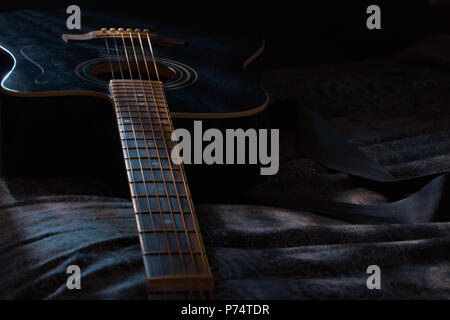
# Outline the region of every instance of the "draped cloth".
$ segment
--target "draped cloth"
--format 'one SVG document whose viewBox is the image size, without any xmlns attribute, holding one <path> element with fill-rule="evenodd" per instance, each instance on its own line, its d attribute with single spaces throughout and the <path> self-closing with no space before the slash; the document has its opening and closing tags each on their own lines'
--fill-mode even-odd
<svg viewBox="0 0 450 320">
<path fill-rule="evenodd" d="M 332 65 L 273 70 L 265 73 L 264 82 L 272 98 L 268 126 L 280 129 L 280 171 L 276 176 L 262 177 L 253 188 L 234 191 L 250 199 L 252 204 L 197 204 L 197 214 L 216 284 L 215 297 L 219 299 L 450 299 L 450 259 L 449 184 L 447 174 L 450 170 L 450 76 L 447 71 L 450 38 L 442 37 L 426 40 L 393 58 Z M 146 299 L 146 284 L 134 219 L 129 201 L 101 195 L 95 183 L 83 181 L 41 181 L 8 178 L 0 180 L 0 298 L 91 299 Z M 66 267 L 75 264 L 81 268 L 81 290 L 68 290 Z M 381 269 L 381 290 L 368 290 L 367 267 L 375 264 Z"/>
</svg>

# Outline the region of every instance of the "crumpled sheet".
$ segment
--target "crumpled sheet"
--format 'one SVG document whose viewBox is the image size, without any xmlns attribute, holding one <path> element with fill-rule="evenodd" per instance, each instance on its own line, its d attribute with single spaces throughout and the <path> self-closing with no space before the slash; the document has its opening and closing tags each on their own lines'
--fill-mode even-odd
<svg viewBox="0 0 450 320">
<path fill-rule="evenodd" d="M 198 206 L 197 213 L 216 283 L 215 299 L 412 299 L 450 299 L 450 223 L 439 223 L 400 225 L 354 225 L 305 212 L 267 207 L 231 205 Z M 146 284 L 134 219 L 130 203 L 119 199 L 90 196 L 69 196 L 39 197 L 25 201 L 17 201 L 5 195 L 7 188 L 2 180 L 2 200 L 9 199 L 0 209 L 0 299 L 143 299 L 147 297 Z M 74 263 L 81 268 L 81 290 L 68 290 L 66 284 L 67 277 L 66 268 Z M 368 290 L 366 283 L 369 276 L 366 272 L 367 266 L 376 264 L 381 268 L 381 290 Z"/>
</svg>

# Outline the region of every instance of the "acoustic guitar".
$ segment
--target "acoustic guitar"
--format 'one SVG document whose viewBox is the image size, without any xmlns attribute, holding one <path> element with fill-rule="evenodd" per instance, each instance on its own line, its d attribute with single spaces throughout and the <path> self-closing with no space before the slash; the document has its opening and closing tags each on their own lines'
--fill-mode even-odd
<svg viewBox="0 0 450 320">
<path fill-rule="evenodd" d="M 62 11 L 19 11 L 0 15 L 0 25 L 15 25 L 11 30 L 0 32 L 0 48 L 14 59 L 12 69 L 2 78 L 1 87 L 6 94 L 21 97 L 66 96 L 82 95 L 102 97 L 109 100 L 114 107 L 140 243 L 150 298 L 212 298 L 213 281 L 183 166 L 174 164 L 170 156 L 174 143 L 171 139 L 173 128 L 172 118 L 178 117 L 195 119 L 244 117 L 260 112 L 267 106 L 268 96 L 258 83 L 245 74 L 246 67 L 263 51 L 264 43 L 259 37 L 253 41 L 226 35 L 212 37 L 150 22 L 122 20 L 83 12 L 82 29 L 69 33 L 65 25 L 67 15 Z M 130 22 L 142 29 L 128 28 Z"/>
<path fill-rule="evenodd" d="M 213 280 L 183 166 L 174 164 L 170 156 L 174 143 L 171 139 L 173 129 L 172 118 L 188 118 L 193 119 L 246 117 L 260 112 L 267 106 L 268 96 L 258 83 L 244 72 L 246 68 L 264 50 L 264 42 L 258 37 L 253 40 L 224 34 L 212 37 L 152 21 L 138 21 L 109 17 L 83 12 L 82 29 L 72 32 L 66 28 L 66 13 L 62 11 L 20 11 L 0 14 L 0 25 L 15 27 L 0 30 L 0 49 L 12 57 L 14 65 L 1 81 L 2 92 L 19 97 L 66 96 L 66 100 L 76 95 L 95 96 L 107 99 L 114 107 L 133 208 L 138 232 L 150 298 L 212 298 Z"/>
</svg>

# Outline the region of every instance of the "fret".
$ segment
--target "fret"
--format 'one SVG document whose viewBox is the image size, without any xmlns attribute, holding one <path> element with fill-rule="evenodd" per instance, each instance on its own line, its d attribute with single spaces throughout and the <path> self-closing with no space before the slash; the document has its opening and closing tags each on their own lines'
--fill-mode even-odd
<svg viewBox="0 0 450 320">
<path fill-rule="evenodd" d="M 170 181 L 183 182 L 182 177 L 179 169 L 167 170 L 158 170 L 142 169 L 144 170 L 138 169 L 132 169 L 127 170 L 128 176 L 130 183 L 141 182 L 151 183 L 150 182 Z"/>
<path fill-rule="evenodd" d="M 155 229 L 151 228 L 153 229 L 148 229 L 138 230 L 139 233 L 150 233 L 148 234 L 157 233 L 172 232 L 181 234 L 182 232 L 183 234 L 183 241 L 186 239 L 185 232 L 192 233 L 193 233 L 195 237 L 195 229 L 189 230 L 181 228 L 180 229 L 172 228 L 167 228 Z"/>
<path fill-rule="evenodd" d="M 124 101 L 128 100 L 131 102 L 136 102 L 136 99 L 153 103 L 156 101 L 160 102 L 164 104 L 166 103 L 166 100 L 164 96 L 150 93 L 141 91 L 142 92 L 136 91 L 137 92 L 132 91 L 128 91 L 130 92 L 115 94 L 114 96 L 114 100 L 120 102 L 121 100 Z M 122 104 L 118 107 L 121 108 L 126 107 Z"/>
<path fill-rule="evenodd" d="M 131 185 L 132 197 L 139 197 L 151 195 L 155 195 L 155 190 L 158 195 L 169 196 L 177 196 L 174 183 L 166 182 L 167 183 L 162 182 L 144 183 L 137 183 L 133 182 Z M 179 190 L 178 193 L 180 195 L 185 195 L 185 192 L 181 193 Z M 162 210 L 169 210 L 167 207 L 167 209 L 162 205 Z M 178 190 L 178 185 L 177 188 Z M 168 207 L 168 203 L 167 206 Z"/>
<path fill-rule="evenodd" d="M 140 108 L 136 108 L 138 109 L 134 111 L 132 110 L 121 110 L 117 112 L 118 117 L 123 118 L 139 118 L 139 119 L 143 118 L 147 118 L 153 116 L 158 118 L 162 118 L 166 119 L 167 118 L 164 113 L 163 109 L 161 110 L 157 110 L 156 112 L 155 108 L 149 108 L 146 110 Z"/>
<path fill-rule="evenodd" d="M 153 177 L 152 171 L 148 170 L 127 170 L 128 174 L 128 178 L 130 182 L 150 181 Z"/>
<path fill-rule="evenodd" d="M 136 99 L 143 100 L 145 100 L 149 102 L 162 101 L 160 102 L 165 103 L 165 99 L 163 96 L 159 96 L 154 94 L 150 94 L 142 92 L 141 93 L 136 91 L 129 91 L 131 92 L 123 93 L 115 93 L 114 98 L 116 101 L 125 100 L 136 101 Z"/>
<path fill-rule="evenodd" d="M 163 122 L 161 123 L 168 123 L 168 119 L 166 115 L 160 112 L 158 113 L 151 110 L 147 111 L 149 112 L 118 112 L 117 115 L 120 120 L 126 120 L 130 121 L 127 123 L 138 123 L 142 121 L 142 123 L 148 123 L 150 122 L 149 118 L 153 118 Z"/>
<path fill-rule="evenodd" d="M 162 97 L 164 97 L 160 90 L 154 90 L 150 87 L 146 87 L 146 86 L 143 87 L 139 85 L 135 87 L 114 87 L 114 93 L 119 95 L 125 93 L 135 92 L 142 93 L 146 93 L 157 96 Z"/>
<path fill-rule="evenodd" d="M 170 169 L 170 165 L 169 161 L 172 161 L 168 158 L 159 158 L 161 159 L 155 158 L 126 158 L 125 160 L 127 168 L 128 169 L 160 169 L 158 168 L 166 169 Z"/>
<path fill-rule="evenodd" d="M 119 125 L 125 125 L 129 124 L 134 126 L 137 125 L 142 125 L 163 124 L 169 124 L 169 122 L 166 117 L 161 119 L 155 118 L 118 118 L 118 121 Z"/>
<path fill-rule="evenodd" d="M 137 158 L 148 157 L 152 158 L 153 157 L 157 157 L 157 152 L 155 148 L 129 148 L 124 150 L 124 157 L 127 158 Z M 165 149 L 160 148 L 162 149 L 159 149 L 159 154 L 163 153 L 166 155 Z"/>
<path fill-rule="evenodd" d="M 114 97 L 119 97 L 125 95 L 132 95 L 136 94 L 138 96 L 145 96 L 143 95 L 150 96 L 154 96 L 165 100 L 165 96 L 160 92 L 162 91 L 158 90 L 153 91 L 152 89 L 139 87 L 131 88 L 115 88 L 114 91 Z"/>
<path fill-rule="evenodd" d="M 177 186 L 181 183 L 176 183 L 177 187 L 173 182 L 168 182 L 160 182 L 142 183 L 132 182 L 131 185 L 132 196 L 137 197 L 146 196 L 155 194 L 155 187 L 158 195 L 169 196 L 175 196 L 182 195 L 180 196 L 186 195 L 184 188 L 184 186 Z M 169 205 L 167 202 L 167 209 L 165 205 L 161 206 L 162 210 L 169 210 Z M 184 190 L 181 192 L 180 190 Z"/>
<path fill-rule="evenodd" d="M 155 187 L 150 188 L 152 189 L 148 189 L 148 193 L 145 195 L 137 195 L 133 194 L 132 199 L 138 201 L 136 202 L 156 201 L 155 210 L 158 209 L 158 211 L 171 211 L 175 212 L 184 211 L 190 211 L 188 204 L 184 204 L 187 199 L 187 195 L 167 194 L 163 190 L 160 192 L 155 192 Z M 143 203 L 140 208 L 142 208 L 140 212 L 148 212 L 148 204 Z M 166 205 L 162 202 L 166 201 L 160 199 L 167 199 L 170 209 L 166 209 L 162 206 Z M 142 209 L 145 208 L 146 210 Z"/>
<path fill-rule="evenodd" d="M 152 148 L 156 146 L 159 148 L 165 148 L 167 143 L 169 143 L 169 142 L 162 139 L 153 139 L 149 140 L 145 139 L 122 139 L 122 143 L 123 143 L 125 148 L 143 148 L 148 147 Z"/>
<path fill-rule="evenodd" d="M 143 246 L 143 252 L 144 254 L 155 253 L 168 253 L 167 251 L 166 240 L 167 242 L 166 236 L 164 232 L 160 233 L 156 233 L 150 234 L 146 233 L 140 235 L 143 241 L 142 240 Z"/>
<path fill-rule="evenodd" d="M 130 121 L 126 131 L 143 130 L 143 129 L 148 130 L 160 130 L 160 132 L 162 127 L 166 132 L 172 131 L 170 127 L 166 124 L 161 127 L 159 119 L 166 120 L 167 118 L 164 108 L 158 108 L 158 111 L 154 108 L 148 108 L 153 116 L 155 113 L 159 112 L 159 118 L 157 115 L 156 121 L 150 121 L 148 111 L 143 109 L 139 107 L 131 107 L 130 110 L 123 110 L 118 112 L 118 116 L 121 120 L 123 118 L 129 119 L 127 118 L 134 118 L 142 120 L 142 123 L 138 122 L 135 123 Z M 138 112 L 142 114 L 134 114 Z M 129 115 L 131 111 L 131 116 Z M 120 129 L 122 130 L 122 126 Z"/>
<path fill-rule="evenodd" d="M 161 82 L 134 80 L 111 80 L 110 87 L 116 111 L 116 115 L 130 189 L 131 199 L 135 216 L 149 289 L 153 292 L 172 290 L 212 291 L 212 279 L 198 227 L 182 165 L 175 165 L 170 158 L 171 149 L 175 144 L 171 139 L 173 129 Z"/>
<path fill-rule="evenodd" d="M 178 246 L 175 246 L 175 252 L 162 251 L 154 250 L 150 251 L 146 251 L 142 254 L 149 256 L 166 255 L 171 255 L 173 259 L 176 255 L 178 257 L 182 256 L 186 256 L 186 259 L 188 259 L 192 261 L 192 258 L 190 258 L 190 254 L 196 255 L 200 255 L 203 253 L 200 251 L 193 251 L 186 249 L 188 250 L 179 250 Z M 166 238 L 162 237 L 161 238 L 162 241 L 166 241 Z M 152 238 L 151 236 L 150 239 Z"/>
<path fill-rule="evenodd" d="M 119 84 L 117 83 L 112 85 L 111 88 L 115 91 L 125 90 L 126 91 L 139 90 L 139 88 L 144 88 L 144 90 L 147 90 L 153 92 L 160 92 L 164 89 L 163 88 L 162 86 L 153 82 L 151 85 L 149 84 L 140 85 L 142 84 L 135 85 L 131 84 Z"/>
<path fill-rule="evenodd" d="M 165 213 L 186 213 L 190 212 L 190 208 L 187 204 L 188 200 L 184 197 L 166 196 L 160 197 L 154 196 L 140 197 L 132 197 L 132 201 L 135 209 L 135 212 L 139 214 L 151 214 L 154 212 Z M 171 206 L 171 210 L 162 210 L 160 199 L 168 199 Z M 180 208 L 178 201 L 182 203 Z"/>
<path fill-rule="evenodd" d="M 132 198 L 132 200 L 135 210 L 139 213 L 160 211 L 159 200 L 155 197 L 147 197 L 143 198 Z"/>
<path fill-rule="evenodd" d="M 166 104 L 166 99 L 162 96 L 153 95 L 153 94 L 129 92 L 129 93 L 124 94 L 116 95 L 114 97 L 115 102 L 119 102 L 119 108 L 124 108 L 128 107 L 123 103 L 129 102 L 130 103 L 148 103 L 147 107 L 148 106 L 152 106 L 150 105 L 158 104 L 162 106 Z"/>
<path fill-rule="evenodd" d="M 119 120 L 119 124 L 124 124 L 139 125 L 146 124 L 155 123 L 169 124 L 168 118 L 165 116 L 160 117 L 158 120 L 158 116 L 152 113 L 151 118 L 149 118 L 147 114 L 145 117 L 130 117 L 126 115 L 121 116 L 117 116 L 118 120 Z"/>
<path fill-rule="evenodd" d="M 171 207 L 171 211 L 177 212 L 180 211 L 186 212 L 190 211 L 189 205 L 189 201 L 186 196 L 174 196 L 163 194 L 156 194 L 153 187 L 152 193 L 145 196 L 132 196 L 132 200 L 137 212 L 141 213 L 150 212 L 161 211 L 165 210 L 161 206 L 160 199 L 159 195 L 167 198 L 169 202 Z"/>
<path fill-rule="evenodd" d="M 143 97 L 154 99 L 154 98 L 165 101 L 165 97 L 160 93 L 145 89 L 146 90 L 138 89 L 136 91 L 127 89 L 121 89 L 119 90 L 115 90 L 114 93 L 115 93 L 114 98 L 118 99 L 122 97 L 132 97 L 136 96 L 140 98 Z"/>
<path fill-rule="evenodd" d="M 171 133 L 158 131 L 154 131 L 150 132 L 148 131 L 142 132 L 144 131 L 131 131 L 127 132 L 121 132 L 121 135 L 120 133 L 122 139 L 166 139 L 171 140 Z"/>
<path fill-rule="evenodd" d="M 153 124 L 138 124 L 132 125 L 134 124 L 119 125 L 119 129 L 121 132 L 136 131 L 147 131 L 151 130 L 154 131 L 169 132 L 171 133 L 172 131 L 170 127 L 166 125 L 162 125 L 158 123 L 156 124 L 157 123 Z"/>
<path fill-rule="evenodd" d="M 159 213 L 155 214 L 151 213 L 136 213 L 136 218 L 137 222 L 138 230 L 153 230 L 162 229 L 163 227 L 161 215 Z"/>
<path fill-rule="evenodd" d="M 118 100 L 117 98 L 115 101 L 116 104 L 119 105 L 119 112 L 128 112 L 132 111 L 131 108 L 134 108 L 143 110 L 146 112 L 150 111 L 157 112 L 155 111 L 162 112 L 166 111 L 164 107 L 166 102 L 162 100 L 156 100 L 149 98 L 150 99 L 142 98 L 134 98 L 130 97 L 126 99 L 125 98 Z"/>
<path fill-rule="evenodd" d="M 160 90 L 153 91 L 146 89 L 138 88 L 134 88 L 136 89 L 114 89 L 114 97 L 115 99 L 126 98 L 143 98 L 158 99 L 164 101 L 166 100 L 165 95 L 161 94 Z"/>
<path fill-rule="evenodd" d="M 168 211 L 164 212 L 151 213 L 149 212 L 145 213 L 137 212 L 136 215 L 138 226 L 138 231 L 146 233 L 153 232 L 158 232 L 158 230 L 167 230 L 165 231 L 176 230 L 190 232 L 196 232 L 192 220 L 192 212 L 184 212 L 184 213 L 173 211 Z M 172 215 L 175 222 L 175 227 L 172 221 Z M 186 224 L 186 228 L 183 224 L 183 217 Z"/>
</svg>

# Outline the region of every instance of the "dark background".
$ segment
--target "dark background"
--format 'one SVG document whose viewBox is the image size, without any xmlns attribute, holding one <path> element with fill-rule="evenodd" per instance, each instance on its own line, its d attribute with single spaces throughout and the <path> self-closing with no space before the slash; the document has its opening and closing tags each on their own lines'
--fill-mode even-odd
<svg viewBox="0 0 450 320">
<path fill-rule="evenodd" d="M 267 66 L 305 65 L 376 56 L 386 56 L 420 39 L 425 33 L 429 0 L 354 0 L 338 1 L 334 0 L 260 1 L 153 1 L 76 1 L 52 3 L 44 1 L 26 2 L 22 1 L 10 2 L 2 1 L 0 11 L 23 9 L 66 8 L 71 4 L 77 4 L 82 9 L 97 9 L 107 14 L 111 12 L 119 12 L 124 15 L 135 17 L 151 17 L 178 20 L 212 31 L 217 27 L 226 28 L 238 34 L 241 30 L 250 30 L 264 35 L 267 41 L 265 60 Z M 366 8 L 372 4 L 380 5 L 382 12 L 382 30 L 371 31 L 366 28 Z"/>
<path fill-rule="evenodd" d="M 354 0 L 268 1 L 264 2 L 250 1 L 152 1 L 134 3 L 130 1 L 77 1 L 52 3 L 43 1 L 35 2 L 3 2 L 0 6 L 0 12 L 23 9 L 66 8 L 72 4 L 80 5 L 83 24 L 83 10 L 96 10 L 105 15 L 118 14 L 128 17 L 164 19 L 203 29 L 213 34 L 218 28 L 237 35 L 245 31 L 263 35 L 266 40 L 266 49 L 262 58 L 264 68 L 286 68 L 378 57 L 386 57 L 416 42 L 432 31 L 439 21 L 445 21 L 448 17 L 441 19 L 430 18 L 428 0 Z M 80 152 L 81 159 L 73 159 L 73 153 L 58 153 L 66 156 L 69 160 L 65 161 L 61 160 L 61 174 L 76 173 L 78 169 L 89 178 L 99 178 L 99 168 L 103 168 L 105 173 L 101 175 L 112 181 L 121 181 L 118 193 L 122 193 L 122 187 L 127 190 L 127 184 L 110 173 L 123 171 L 120 146 L 110 132 L 115 132 L 112 122 L 113 116 L 107 118 L 102 114 L 88 116 L 94 120 L 97 130 L 95 136 L 103 142 L 104 148 L 116 148 L 112 150 L 90 150 L 99 163 L 88 163 Z M 47 168 L 45 157 L 38 156 L 31 164 L 17 165 L 17 157 L 11 158 L 23 176 L 54 176 L 48 172 L 54 168 Z M 366 8 L 372 4 L 380 5 L 382 14 L 382 30 L 367 30 L 366 25 Z M 72 123 L 73 129 L 67 128 L 68 136 L 60 135 L 64 139 L 72 138 L 72 144 L 87 149 L 83 139 L 75 134 L 79 125 L 69 113 L 63 123 Z M 201 168 L 196 172 L 188 166 L 187 171 L 193 177 L 201 177 L 211 179 L 215 177 L 230 177 L 230 172 L 209 168 L 211 172 Z M 251 171 L 246 167 L 241 169 L 250 176 L 246 180 L 243 172 L 238 173 L 236 183 L 241 184 L 245 181 L 253 181 L 257 175 L 257 168 Z M 207 198 L 213 199 L 201 186 L 209 184 L 200 179 L 190 179 L 191 188 L 196 190 L 195 183 L 199 185 L 198 194 L 208 194 Z M 27 106 L 33 103 L 40 104 L 33 109 L 40 110 L 40 105 L 59 105 L 51 99 L 27 101 Z M 33 117 L 28 117 L 30 123 L 20 125 L 33 129 Z M 0 67 L 8 70 L 12 61 L 5 61 Z M 69 101 L 75 105 L 86 105 L 74 98 Z M 94 99 L 91 103 L 97 106 L 102 103 L 108 108 L 106 103 Z M 111 154 L 117 154 L 118 161 L 110 162 Z M 50 137 L 53 133 L 54 129 L 46 126 Z M 184 123 L 174 123 L 179 127 L 189 127 Z M 103 163 L 111 163 L 111 167 L 100 166 Z M 8 102 L 4 96 L 4 105 L 13 105 Z M 8 122 L 11 127 L 16 127 L 16 123 Z M 218 181 L 233 182 L 229 178 Z M 210 125 L 214 127 L 220 127 L 219 123 Z M 111 127 L 110 131 L 98 129 Z M 223 194 L 218 192 L 220 200 Z M 39 132 L 44 131 L 41 125 Z M 99 146 L 93 143 L 92 148 Z"/>
</svg>

